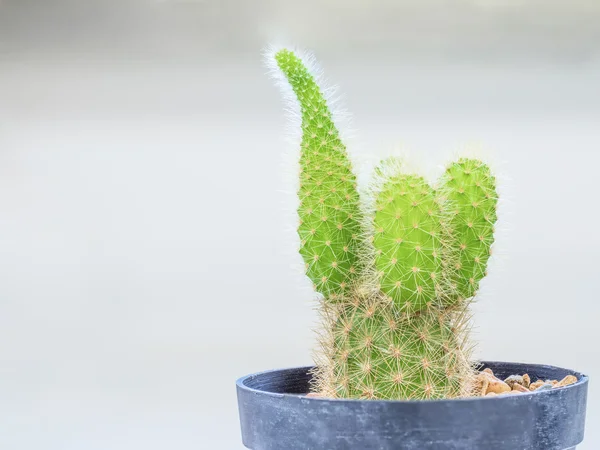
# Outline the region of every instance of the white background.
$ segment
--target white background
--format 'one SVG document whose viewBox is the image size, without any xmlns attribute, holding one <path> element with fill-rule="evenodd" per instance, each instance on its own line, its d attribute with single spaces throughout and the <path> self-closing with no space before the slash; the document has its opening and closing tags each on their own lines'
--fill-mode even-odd
<svg viewBox="0 0 600 450">
<path fill-rule="evenodd" d="M 500 173 L 504 197 L 496 257 L 476 308 L 478 355 L 487 359 L 549 363 L 569 367 L 600 378 L 597 278 L 599 266 L 598 168 L 600 157 L 600 8 L 595 0 L 562 2 L 422 1 L 299 1 L 65 1 L 2 0 L 0 10 L 0 448 L 10 450 L 241 449 L 234 382 L 240 375 L 271 368 L 310 364 L 315 319 L 313 296 L 297 266 L 291 191 L 294 182 L 287 177 L 285 127 L 282 104 L 261 63 L 260 49 L 271 41 L 289 42 L 315 50 L 329 79 L 340 85 L 355 128 L 349 147 L 354 159 L 375 161 L 403 146 L 428 174 L 467 144 L 480 143 Z M 591 384 L 586 449 L 599 448 L 600 392 Z"/>
</svg>

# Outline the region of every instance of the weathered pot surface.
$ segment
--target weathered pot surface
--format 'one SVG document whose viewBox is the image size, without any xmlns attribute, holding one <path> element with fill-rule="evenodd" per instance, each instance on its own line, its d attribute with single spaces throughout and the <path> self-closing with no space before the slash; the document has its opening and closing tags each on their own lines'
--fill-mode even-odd
<svg viewBox="0 0 600 450">
<path fill-rule="evenodd" d="M 583 374 L 561 368 L 543 365 L 499 362 L 482 362 L 482 368 L 489 367 L 500 377 L 528 373 L 532 379 L 560 379 L 569 374 L 575 375 L 579 380 L 574 384 L 554 389 L 516 395 L 429 401 L 391 401 L 306 398 L 311 376 L 309 367 L 270 371 L 247 376 L 236 381 L 243 442 L 246 447 L 253 450 L 480 450 L 571 450 L 583 440 L 587 397 L 588 378 Z"/>
</svg>

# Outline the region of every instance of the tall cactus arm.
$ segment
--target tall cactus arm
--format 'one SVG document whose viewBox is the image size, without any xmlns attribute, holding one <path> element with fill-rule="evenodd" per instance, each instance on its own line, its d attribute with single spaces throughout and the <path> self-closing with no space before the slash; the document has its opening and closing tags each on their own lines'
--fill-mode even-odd
<svg viewBox="0 0 600 450">
<path fill-rule="evenodd" d="M 302 134 L 300 160 L 299 217 L 300 221 L 298 231 L 301 242 L 300 252 L 304 260 L 307 274 L 314 284 L 316 290 L 329 299 L 335 299 L 346 293 L 359 274 L 359 241 L 361 234 L 360 223 L 359 196 L 356 186 L 356 179 L 344 145 L 341 140 L 325 98 L 313 75 L 309 71 L 301 59 L 292 51 L 284 49 L 275 53 L 274 60 L 293 90 L 300 105 L 302 121 Z"/>
</svg>

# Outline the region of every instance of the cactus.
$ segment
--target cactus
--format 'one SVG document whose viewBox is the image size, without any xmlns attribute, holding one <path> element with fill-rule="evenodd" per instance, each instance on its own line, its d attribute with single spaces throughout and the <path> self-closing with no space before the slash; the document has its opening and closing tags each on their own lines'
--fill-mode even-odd
<svg viewBox="0 0 600 450">
<path fill-rule="evenodd" d="M 474 371 L 469 358 L 472 345 L 468 338 L 469 306 L 485 273 L 493 238 L 497 199 L 495 180 L 488 166 L 476 159 L 460 159 L 449 166 L 437 185 L 432 186 L 423 177 L 405 172 L 395 159 L 385 160 L 377 170 L 370 201 L 360 202 L 352 167 L 321 88 L 300 57 L 284 48 L 274 53 L 272 60 L 292 89 L 300 106 L 302 135 L 300 147 L 299 234 L 307 274 L 323 297 L 321 304 L 323 323 L 321 346 L 314 375 L 314 390 L 324 395 L 337 398 L 392 399 L 420 399 L 453 398 L 469 394 Z"/>
<path fill-rule="evenodd" d="M 347 292 L 354 283 L 360 271 L 358 265 L 360 261 L 358 239 L 361 218 L 356 181 L 345 147 L 334 124 L 325 99 L 314 78 L 295 54 L 287 50 L 282 50 L 275 55 L 275 60 L 297 96 L 301 108 L 302 126 L 302 136 L 300 162 L 299 217 L 300 221 L 298 232 L 301 242 L 300 252 L 305 262 L 307 274 L 314 284 L 315 288 L 328 299 L 335 299 Z"/>
<path fill-rule="evenodd" d="M 375 249 L 375 264 L 380 280 L 380 290 L 392 299 L 397 308 L 411 312 L 421 311 L 439 298 L 442 277 L 443 231 L 443 221 L 441 207 L 435 192 L 422 177 L 398 172 L 388 177 L 376 198 L 376 209 L 373 219 L 373 234 L 372 239 Z"/>
<path fill-rule="evenodd" d="M 451 216 L 449 228 L 453 230 L 452 247 L 456 253 L 455 262 L 454 280 L 455 296 L 459 299 L 466 299 L 474 296 L 479 286 L 479 282 L 485 276 L 487 263 L 491 254 L 491 247 L 494 241 L 494 225 L 497 219 L 496 210 L 497 204 L 496 181 L 488 166 L 475 159 L 462 158 L 450 165 L 443 176 L 439 190 L 448 201 Z"/>
<path fill-rule="evenodd" d="M 452 312 L 441 310 L 431 310 L 427 313 L 413 314 L 404 314 L 383 296 L 368 295 L 362 299 L 339 310 L 336 320 L 331 322 L 333 343 L 324 368 L 316 372 L 321 378 L 317 380 L 318 390 L 331 397 L 377 399 L 428 399 L 457 397 L 467 392 L 470 367 L 458 342 L 455 325 L 459 325 Z"/>
</svg>

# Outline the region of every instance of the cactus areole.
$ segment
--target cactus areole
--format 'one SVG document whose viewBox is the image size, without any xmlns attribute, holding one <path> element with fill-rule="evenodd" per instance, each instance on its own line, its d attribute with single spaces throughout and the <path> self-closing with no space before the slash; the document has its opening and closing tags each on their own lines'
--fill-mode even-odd
<svg viewBox="0 0 600 450">
<path fill-rule="evenodd" d="M 392 157 L 379 163 L 371 184 L 359 193 L 357 178 L 323 88 L 311 66 L 312 60 L 285 48 L 269 53 L 269 63 L 280 83 L 295 103 L 302 135 L 299 143 L 298 236 L 306 273 L 319 297 L 322 327 L 318 334 L 321 340 L 313 368 L 270 372 L 242 379 L 237 383 L 244 442 L 250 449 L 415 449 L 566 450 L 582 442 L 587 378 L 581 374 L 575 384 L 552 391 L 524 393 L 497 399 L 477 396 L 477 365 L 471 359 L 473 344 L 469 338 L 470 306 L 486 273 L 494 238 L 498 200 L 496 179 L 489 166 L 479 159 L 462 157 L 450 163 L 435 183 L 405 169 L 401 161 Z M 531 371 L 553 376 L 566 370 L 542 366 L 526 366 Z M 510 430 L 505 427 L 517 414 L 519 426 Z M 555 417 L 561 406 L 571 416 Z M 511 365 L 498 363 L 502 372 Z M 561 420 L 571 425 L 560 427 Z"/>
</svg>

